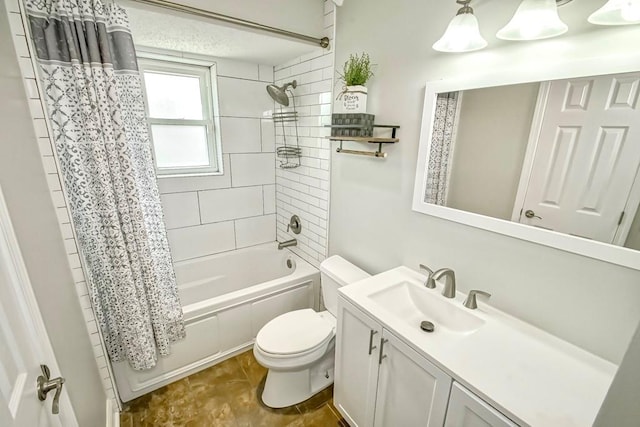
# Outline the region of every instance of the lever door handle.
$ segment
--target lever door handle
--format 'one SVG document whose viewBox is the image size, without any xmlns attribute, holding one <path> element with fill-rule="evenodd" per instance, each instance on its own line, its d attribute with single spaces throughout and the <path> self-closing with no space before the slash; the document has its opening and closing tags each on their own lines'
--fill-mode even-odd
<svg viewBox="0 0 640 427">
<path fill-rule="evenodd" d="M 37 389 L 38 399 L 41 401 L 45 401 L 48 393 L 55 389 L 55 393 L 52 406 L 52 414 L 59 414 L 59 401 L 63 385 L 65 380 L 62 376 L 54 379 L 50 379 L 50 369 L 45 365 L 41 365 L 41 368 L 43 375 L 38 376 L 37 381 Z"/>
<path fill-rule="evenodd" d="M 384 358 L 385 359 L 388 356 L 382 353 L 384 353 L 384 344 L 388 342 L 388 339 L 384 338 L 382 338 L 380 342 L 380 347 L 379 358 L 378 363 L 381 364 Z"/>
<path fill-rule="evenodd" d="M 378 331 L 372 330 L 370 330 L 369 349 L 369 350 L 368 354 L 371 355 L 373 350 L 377 348 L 378 347 L 373 345 L 373 341 L 374 335 L 378 333 Z"/>
<path fill-rule="evenodd" d="M 530 218 L 536 218 L 541 219 L 543 218 L 537 215 L 536 215 L 534 211 L 529 209 L 525 211 L 525 217 Z"/>
</svg>

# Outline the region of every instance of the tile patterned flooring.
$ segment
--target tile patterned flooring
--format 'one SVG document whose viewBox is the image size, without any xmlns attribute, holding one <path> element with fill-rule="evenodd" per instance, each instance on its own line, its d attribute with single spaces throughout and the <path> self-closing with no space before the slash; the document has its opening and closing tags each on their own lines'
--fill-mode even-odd
<svg viewBox="0 0 640 427">
<path fill-rule="evenodd" d="M 292 407 L 275 410 L 264 406 L 258 397 L 261 393 L 267 370 L 257 363 L 251 349 L 219 364 L 185 378 L 125 404 L 125 408 L 120 417 L 121 427 L 292 427 L 349 427 L 332 404 L 333 386 L 306 401 Z"/>
</svg>

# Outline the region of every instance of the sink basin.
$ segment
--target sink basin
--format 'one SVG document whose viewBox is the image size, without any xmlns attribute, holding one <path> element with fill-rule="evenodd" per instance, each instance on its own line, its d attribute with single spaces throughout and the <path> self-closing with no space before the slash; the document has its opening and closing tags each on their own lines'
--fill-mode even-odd
<svg viewBox="0 0 640 427">
<path fill-rule="evenodd" d="M 462 306 L 459 301 L 445 298 L 437 290 L 428 288 L 408 281 L 403 281 L 387 288 L 370 294 L 369 298 L 381 307 L 412 326 L 419 327 L 421 321 L 426 320 L 432 322 L 435 326 L 435 333 L 443 329 L 448 332 L 462 334 L 472 333 L 478 329 L 485 323 L 484 319 L 477 316 L 468 309 Z"/>
</svg>

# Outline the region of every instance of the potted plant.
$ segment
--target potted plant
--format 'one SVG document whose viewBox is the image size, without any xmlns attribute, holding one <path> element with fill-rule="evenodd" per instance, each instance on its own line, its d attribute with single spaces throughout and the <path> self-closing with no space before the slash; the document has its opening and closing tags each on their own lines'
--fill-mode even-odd
<svg viewBox="0 0 640 427">
<path fill-rule="evenodd" d="M 366 113 L 367 88 L 365 86 L 368 80 L 374 75 L 371 69 L 369 54 L 363 53 L 361 55 L 355 54 L 351 54 L 349 58 L 345 63 L 343 67 L 343 73 L 339 75 L 345 86 L 337 99 L 339 101 L 337 105 L 339 112 L 346 113 Z"/>
</svg>

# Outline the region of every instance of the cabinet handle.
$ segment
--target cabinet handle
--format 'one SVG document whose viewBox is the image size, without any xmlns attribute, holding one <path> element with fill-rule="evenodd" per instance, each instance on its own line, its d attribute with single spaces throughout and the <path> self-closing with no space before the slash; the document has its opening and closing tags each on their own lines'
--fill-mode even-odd
<svg viewBox="0 0 640 427">
<path fill-rule="evenodd" d="M 387 356 L 383 354 L 384 343 L 388 342 L 388 339 L 382 338 L 380 342 L 379 362 L 379 364 L 381 364 L 383 359 L 387 357 Z"/>
<path fill-rule="evenodd" d="M 374 335 L 378 333 L 378 331 L 371 330 L 370 332 L 369 349 L 369 350 L 368 354 L 371 355 L 373 350 L 377 348 L 377 346 L 373 346 L 373 341 Z"/>
</svg>

